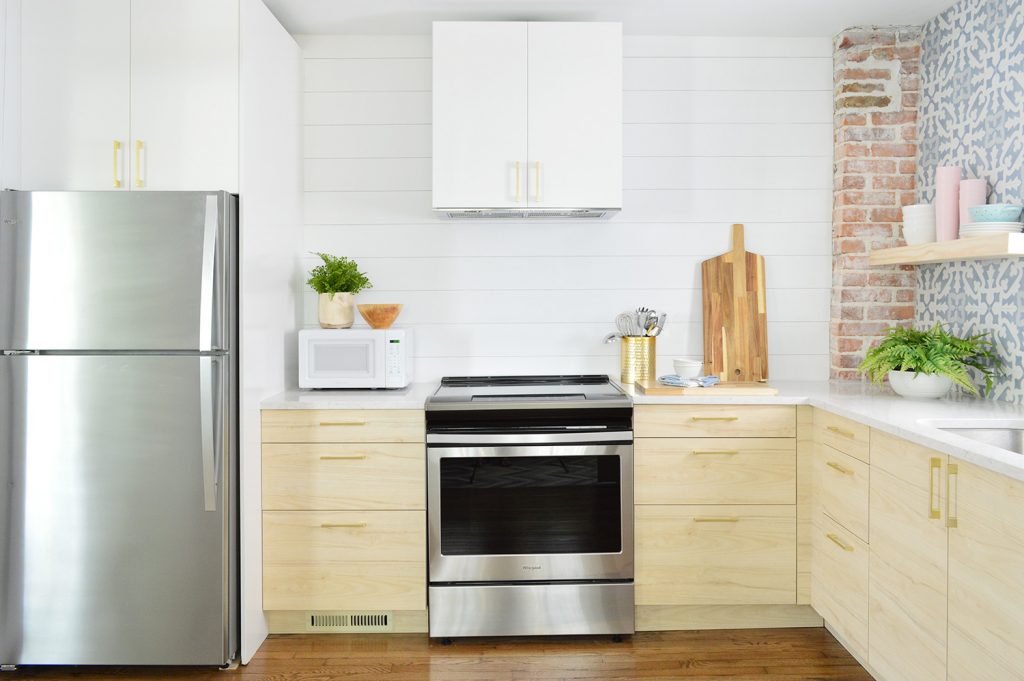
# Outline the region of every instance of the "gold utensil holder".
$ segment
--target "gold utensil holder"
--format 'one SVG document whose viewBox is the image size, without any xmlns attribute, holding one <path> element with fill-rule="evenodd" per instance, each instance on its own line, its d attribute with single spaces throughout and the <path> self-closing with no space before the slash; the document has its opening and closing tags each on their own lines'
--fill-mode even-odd
<svg viewBox="0 0 1024 681">
<path fill-rule="evenodd" d="M 653 381 L 656 377 L 656 337 L 640 337 L 626 336 L 621 338 L 621 382 L 625 385 L 632 385 L 639 380 Z"/>
</svg>

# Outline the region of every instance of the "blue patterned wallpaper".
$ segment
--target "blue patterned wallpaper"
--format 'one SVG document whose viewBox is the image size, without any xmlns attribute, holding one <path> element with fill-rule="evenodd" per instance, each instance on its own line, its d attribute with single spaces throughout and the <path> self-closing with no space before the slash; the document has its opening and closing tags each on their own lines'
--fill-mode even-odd
<svg viewBox="0 0 1024 681">
<path fill-rule="evenodd" d="M 934 172 L 937 165 L 961 165 L 967 176 L 988 179 L 991 189 L 990 202 L 1023 202 L 1024 190 L 1024 0 L 963 0 L 924 25 L 922 37 L 922 85 L 918 126 L 919 145 L 917 182 L 919 201 L 934 201 Z M 1024 259 L 946 263 L 919 267 L 916 313 L 918 325 L 925 326 L 941 321 L 957 334 L 992 332 L 1001 356 L 1008 363 L 1005 374 L 989 397 L 1024 403 Z"/>
</svg>

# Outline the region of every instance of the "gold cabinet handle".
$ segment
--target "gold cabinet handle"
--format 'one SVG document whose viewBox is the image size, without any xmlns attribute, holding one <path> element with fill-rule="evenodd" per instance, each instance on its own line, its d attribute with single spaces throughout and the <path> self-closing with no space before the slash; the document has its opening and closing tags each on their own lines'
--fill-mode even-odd
<svg viewBox="0 0 1024 681">
<path fill-rule="evenodd" d="M 338 427 L 361 426 L 367 425 L 365 421 L 355 420 L 351 421 L 326 421 L 318 423 L 322 427 Z"/>
<path fill-rule="evenodd" d="M 319 457 L 322 461 L 340 460 L 364 460 L 368 457 L 365 455 L 323 455 Z"/>
<path fill-rule="evenodd" d="M 958 490 L 958 464 L 950 464 L 947 467 L 946 489 L 947 519 L 946 524 L 947 528 L 958 528 L 958 522 L 957 500 Z"/>
<path fill-rule="evenodd" d="M 515 198 L 514 200 L 516 204 L 520 203 L 521 199 L 521 165 L 520 161 L 515 161 Z"/>
<path fill-rule="evenodd" d="M 840 547 L 843 551 L 850 552 L 854 552 L 854 547 L 849 545 L 844 542 L 835 534 L 831 533 L 827 533 L 826 537 L 835 544 Z"/>
<path fill-rule="evenodd" d="M 740 453 L 739 450 L 693 450 L 691 454 L 699 456 L 708 455 L 736 455 Z"/>
<path fill-rule="evenodd" d="M 321 528 L 325 529 L 348 528 L 362 528 L 366 527 L 367 523 L 363 522 L 357 522 L 355 523 L 321 523 Z"/>
<path fill-rule="evenodd" d="M 693 522 L 702 523 L 737 523 L 740 519 L 734 516 L 730 516 L 728 517 L 695 517 Z"/>
<path fill-rule="evenodd" d="M 122 182 L 118 168 L 119 166 L 119 158 L 123 144 L 118 140 L 113 140 L 113 188 L 122 188 Z"/>
<path fill-rule="evenodd" d="M 539 161 L 535 161 L 535 203 L 540 203 L 541 199 L 540 189 L 541 183 L 540 177 L 541 169 L 541 165 Z"/>
<path fill-rule="evenodd" d="M 140 189 L 146 185 L 142 177 L 141 170 L 141 160 L 142 152 L 145 146 L 144 142 L 141 140 L 136 140 L 134 148 L 135 152 L 135 186 Z"/>
<path fill-rule="evenodd" d="M 941 478 L 941 459 L 933 456 L 930 460 L 929 483 L 929 519 L 941 519 L 941 498 L 937 490 L 936 480 Z"/>
<path fill-rule="evenodd" d="M 836 426 L 827 426 L 828 431 L 849 439 L 854 439 L 855 437 L 854 433 L 850 431 L 840 428 Z"/>
<path fill-rule="evenodd" d="M 834 461 L 827 461 L 826 465 L 841 473 L 845 475 L 853 475 L 855 472 L 847 468 Z"/>
<path fill-rule="evenodd" d="M 710 421 L 731 422 L 739 420 L 739 417 L 735 416 L 712 417 L 712 416 L 695 416 L 691 417 L 691 421 L 699 422 L 700 421 Z"/>
</svg>

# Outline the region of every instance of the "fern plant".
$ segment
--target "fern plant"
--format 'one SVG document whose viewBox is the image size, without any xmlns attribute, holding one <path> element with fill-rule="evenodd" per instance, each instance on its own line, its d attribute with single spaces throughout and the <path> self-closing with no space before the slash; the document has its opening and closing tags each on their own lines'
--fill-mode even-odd
<svg viewBox="0 0 1024 681">
<path fill-rule="evenodd" d="M 357 263 L 345 257 L 338 257 L 325 253 L 319 252 L 314 254 L 321 258 L 322 264 L 313 268 L 309 273 L 308 285 L 319 294 L 327 293 L 331 294 L 345 292 L 354 294 L 373 287 L 365 273 L 359 271 Z"/>
<path fill-rule="evenodd" d="M 930 329 L 925 330 L 897 327 L 888 329 L 885 338 L 876 346 L 868 351 L 858 370 L 866 374 L 871 381 L 881 384 L 889 371 L 904 371 L 945 376 L 975 396 L 980 394 L 970 375 L 969 369 L 974 369 L 984 378 L 986 392 L 992 389 L 994 378 L 1003 364 L 994 351 L 992 341 L 988 339 L 988 333 L 959 338 L 947 333 L 939 323 Z"/>
</svg>

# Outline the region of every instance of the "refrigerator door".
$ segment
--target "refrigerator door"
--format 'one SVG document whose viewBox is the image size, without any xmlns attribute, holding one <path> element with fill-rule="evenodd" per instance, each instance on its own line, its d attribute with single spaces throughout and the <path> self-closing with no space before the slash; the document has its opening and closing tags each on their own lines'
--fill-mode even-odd
<svg viewBox="0 0 1024 681">
<path fill-rule="evenodd" d="M 223 192 L 28 192 L 0 191 L 0 350 L 190 350 L 194 351 L 229 350 L 233 294 L 236 197 Z"/>
<path fill-rule="evenodd" d="M 234 655 L 237 635 L 234 514 L 235 446 L 232 436 L 234 415 L 230 396 L 234 384 L 230 357 L 190 356 L 37 355 L 0 357 L 0 664 L 93 664 L 222 665 Z"/>
</svg>

